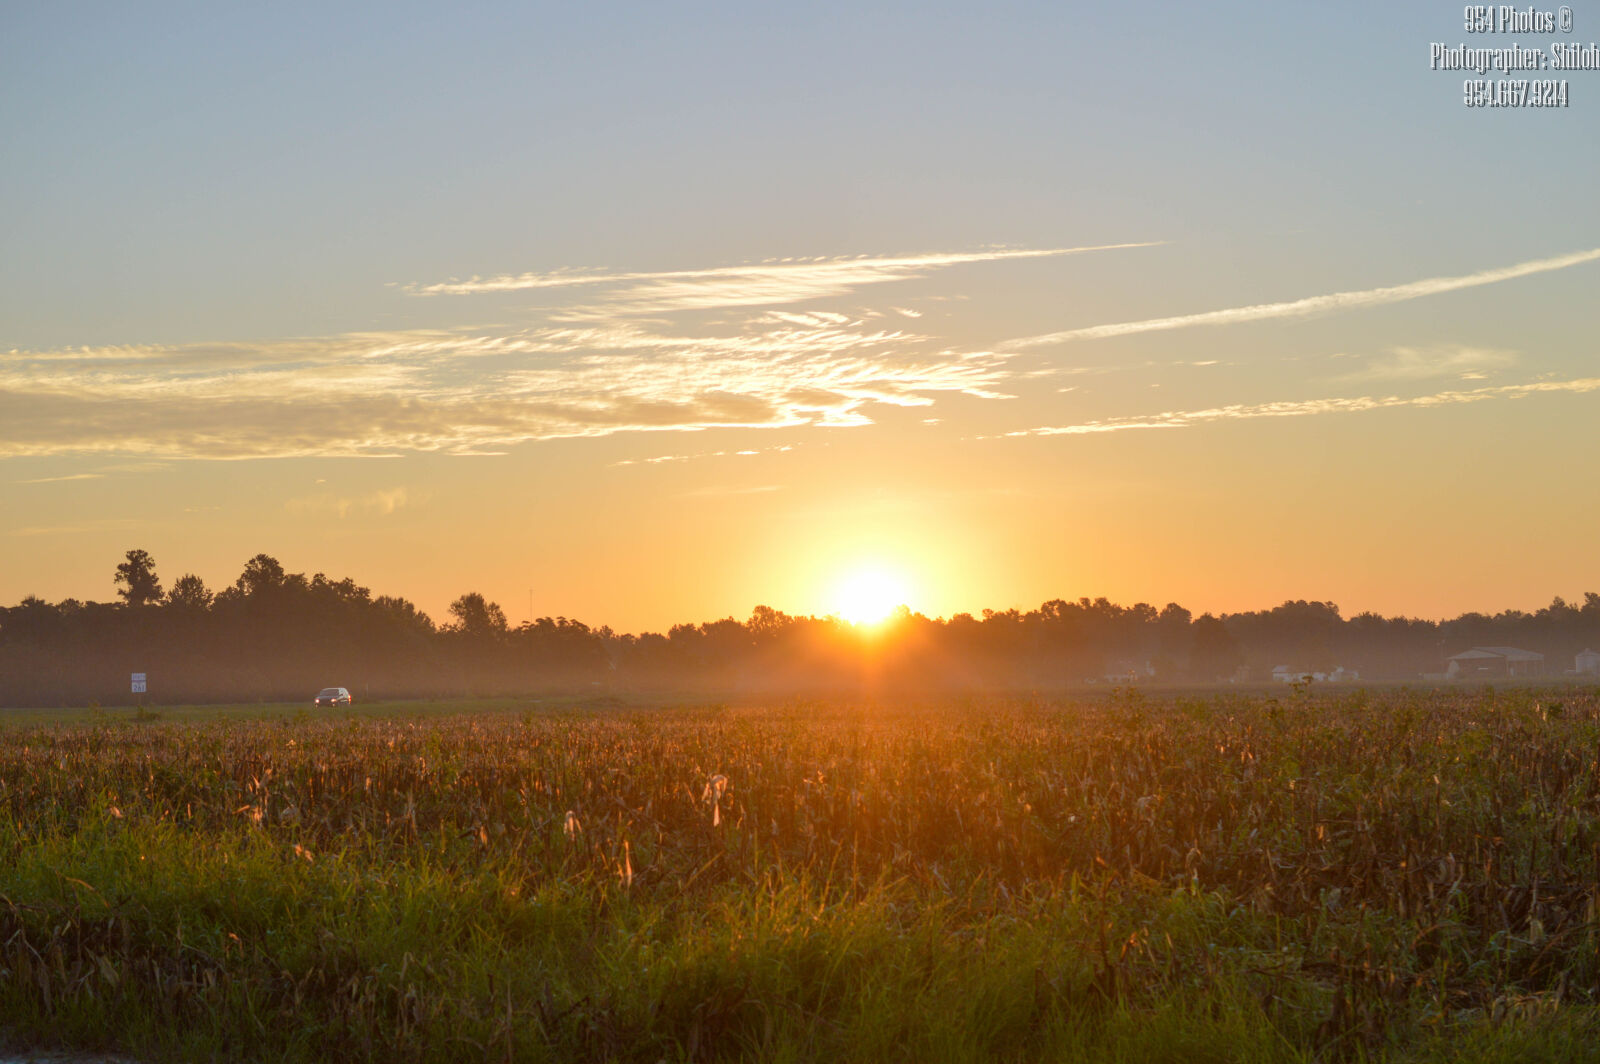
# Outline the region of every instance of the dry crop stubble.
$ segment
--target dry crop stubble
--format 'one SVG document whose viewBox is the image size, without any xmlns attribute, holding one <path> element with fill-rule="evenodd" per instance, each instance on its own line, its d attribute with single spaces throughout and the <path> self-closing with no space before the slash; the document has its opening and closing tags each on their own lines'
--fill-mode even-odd
<svg viewBox="0 0 1600 1064">
<path fill-rule="evenodd" d="M 1267 1055 L 1427 1054 L 1440 1036 L 1587 1027 L 1600 986 L 1597 921 L 1599 699 L 1577 688 L 1557 693 L 1461 691 L 1155 699 L 1124 691 L 1104 702 L 843 703 L 581 712 L 515 711 L 326 719 L 118 720 L 9 728 L 0 755 L 3 873 L 4 1023 L 30 1037 L 110 1022 L 126 1047 L 195 1055 L 254 1042 L 312 1060 L 329 1044 L 383 1059 L 469 1059 L 473 1045 L 534 1059 L 674 1054 L 703 1060 L 786 1044 L 802 1057 L 917 1035 L 882 1018 L 893 1010 L 945 1025 L 962 1016 L 972 1055 L 1050 1056 L 1061 1045 L 1104 1048 L 1163 1029 L 1190 1048 L 1228 1028 Z M 1154 1027 L 1120 1029 L 1121 1014 L 1144 1015 Z"/>
</svg>

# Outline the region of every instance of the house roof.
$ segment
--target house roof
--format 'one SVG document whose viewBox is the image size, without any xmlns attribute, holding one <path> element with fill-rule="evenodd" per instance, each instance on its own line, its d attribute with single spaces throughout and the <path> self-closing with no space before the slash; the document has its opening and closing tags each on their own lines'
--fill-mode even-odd
<svg viewBox="0 0 1600 1064">
<path fill-rule="evenodd" d="M 1453 656 L 1447 660 L 1478 660 L 1500 658 L 1510 661 L 1530 662 L 1544 660 L 1544 654 L 1509 647 L 1475 647 L 1467 651 Z"/>
</svg>

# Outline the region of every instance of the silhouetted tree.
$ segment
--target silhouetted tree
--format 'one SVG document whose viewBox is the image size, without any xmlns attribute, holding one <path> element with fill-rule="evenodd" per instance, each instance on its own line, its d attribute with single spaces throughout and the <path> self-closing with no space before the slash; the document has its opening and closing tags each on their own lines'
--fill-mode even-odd
<svg viewBox="0 0 1600 1064">
<path fill-rule="evenodd" d="M 126 561 L 117 566 L 114 582 L 118 587 L 117 593 L 133 608 L 160 601 L 163 595 L 161 584 L 155 573 L 155 559 L 143 549 L 131 549 L 126 554 Z"/>
<path fill-rule="evenodd" d="M 492 637 L 504 634 L 507 629 L 507 620 L 501 606 L 486 600 L 481 593 L 471 592 L 461 596 L 450 605 L 449 611 L 456 620 L 455 630 L 469 636 L 478 637 Z"/>
<path fill-rule="evenodd" d="M 770 640 L 778 637 L 791 624 L 791 618 L 782 612 L 765 605 L 759 605 L 754 608 L 750 620 L 745 624 L 751 634 L 759 640 Z"/>
<path fill-rule="evenodd" d="M 201 611 L 209 609 L 214 597 L 199 576 L 189 573 L 177 578 L 168 594 L 167 600 L 170 605 L 186 610 Z"/>
<path fill-rule="evenodd" d="M 1340 615 L 1339 607 L 1331 602 L 1289 600 L 1270 610 L 1231 614 L 1222 618 L 1249 656 L 1251 666 L 1265 668 L 1282 665 L 1305 671 L 1321 671 L 1343 663 L 1335 650 L 1346 624 Z"/>
<path fill-rule="evenodd" d="M 1207 680 L 1223 679 L 1231 675 L 1243 661 L 1243 653 L 1239 644 L 1223 621 L 1207 613 L 1194 621 L 1191 627 L 1193 639 L 1190 655 L 1191 670 L 1198 679 Z"/>
<path fill-rule="evenodd" d="M 262 552 L 249 560 L 240 576 L 235 583 L 235 588 L 241 595 L 252 596 L 269 592 L 283 586 L 287 580 L 283 566 L 274 558 Z"/>
<path fill-rule="evenodd" d="M 1156 639 L 1154 665 L 1157 679 L 1170 680 L 1183 673 L 1191 646 L 1190 626 L 1193 617 L 1189 610 L 1175 603 L 1168 603 L 1161 611 L 1155 623 Z"/>
<path fill-rule="evenodd" d="M 879 689 L 907 691 L 1063 686 L 1150 663 L 1158 678 L 1223 679 L 1243 663 L 1313 670 L 1336 664 L 1359 670 L 1365 679 L 1400 680 L 1442 670 L 1445 656 L 1473 646 L 1513 646 L 1546 654 L 1548 675 L 1559 675 L 1581 649 L 1600 649 L 1600 594 L 1588 592 L 1576 603 L 1557 597 L 1541 610 L 1467 614 L 1440 622 L 1363 613 L 1346 621 L 1332 602 L 1289 601 L 1269 610 L 1198 618 L 1176 603 L 1124 607 L 1103 598 L 1053 599 L 1028 612 L 1012 609 L 935 620 L 901 609 L 865 640 L 857 629 L 834 618 L 793 617 L 761 605 L 748 618 L 673 625 L 667 633 L 620 634 L 564 618 L 542 617 L 510 631 L 501 608 L 474 591 L 456 600 L 442 629 L 405 599 L 374 595 L 352 580 L 290 572 L 266 553 L 251 558 L 238 578 L 213 595 L 198 576 L 186 572 L 163 597 L 150 554 L 133 549 L 116 571 L 121 603 L 27 600 L 0 612 L 0 703 L 11 705 L 77 704 L 126 698 L 129 671 L 159 677 L 159 698 L 185 701 L 301 698 L 333 682 L 379 698 L 591 689 L 598 683 L 657 689 L 725 687 L 785 692 Z"/>
<path fill-rule="evenodd" d="M 431 635 L 435 630 L 434 623 L 426 613 L 419 611 L 413 603 L 403 597 L 379 596 L 371 602 L 378 616 L 396 629 L 420 635 Z"/>
</svg>

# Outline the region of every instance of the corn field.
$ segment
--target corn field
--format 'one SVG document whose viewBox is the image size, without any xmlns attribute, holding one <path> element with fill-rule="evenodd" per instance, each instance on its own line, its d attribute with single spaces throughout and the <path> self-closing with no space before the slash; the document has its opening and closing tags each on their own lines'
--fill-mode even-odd
<svg viewBox="0 0 1600 1064">
<path fill-rule="evenodd" d="M 165 719 L 153 714 L 8 726 L 0 751 L 0 1036 L 19 1045 L 114 1049 L 160 1059 L 576 1060 L 867 1059 L 1431 1059 L 1588 1051 L 1600 989 L 1600 691 L 1575 689 L 1153 697 L 1126 689 L 1099 701 L 832 702 L 669 708 L 402 707 L 363 716 Z"/>
</svg>

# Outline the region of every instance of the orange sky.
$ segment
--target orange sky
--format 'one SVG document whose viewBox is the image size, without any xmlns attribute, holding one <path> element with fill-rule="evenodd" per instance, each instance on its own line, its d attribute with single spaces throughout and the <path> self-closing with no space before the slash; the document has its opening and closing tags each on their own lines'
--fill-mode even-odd
<svg viewBox="0 0 1600 1064">
<path fill-rule="evenodd" d="M 16 15 L 0 49 L 0 117 L 13 160 L 0 184 L 15 213 L 0 274 L 0 599 L 111 599 L 114 567 L 128 548 L 149 550 L 167 584 L 186 571 L 224 587 L 256 552 L 414 600 L 437 619 L 469 589 L 499 602 L 513 621 L 558 614 L 629 631 L 748 613 L 759 602 L 796 614 L 839 611 L 849 572 L 889 573 L 910 607 L 936 616 L 1088 595 L 1231 612 L 1302 597 L 1420 617 L 1537 606 L 1600 588 L 1589 461 L 1600 441 L 1600 214 L 1595 79 L 1577 80 L 1566 111 L 1485 113 L 1464 106 L 1459 78 L 1426 68 L 1427 44 L 1461 33 L 1452 16 L 1411 10 L 1365 26 L 1248 8 L 1021 13 L 1015 21 L 864 5 L 828 10 L 728 8 L 699 22 L 640 7 L 621 21 L 493 6 L 451 18 L 418 10 L 379 32 L 351 14 L 219 12 L 180 24 L 113 11 L 88 29 L 49 9 Z"/>
</svg>

